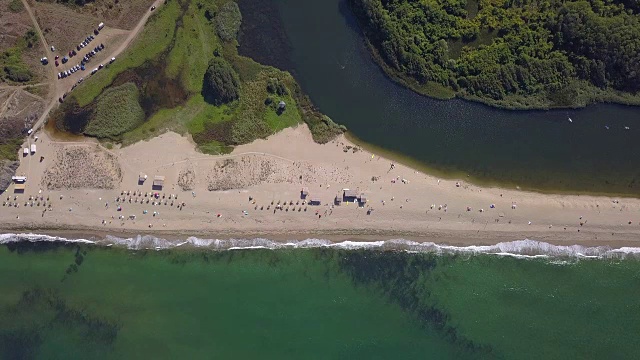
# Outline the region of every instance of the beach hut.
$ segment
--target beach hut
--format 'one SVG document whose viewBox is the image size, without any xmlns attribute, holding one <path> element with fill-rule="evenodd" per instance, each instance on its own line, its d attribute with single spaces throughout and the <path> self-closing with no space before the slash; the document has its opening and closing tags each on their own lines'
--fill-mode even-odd
<svg viewBox="0 0 640 360">
<path fill-rule="evenodd" d="M 164 185 L 165 177 L 163 176 L 155 175 L 154 178 L 153 184 L 152 186 L 153 190 L 162 190 L 162 189 Z"/>
<path fill-rule="evenodd" d="M 26 185 L 25 183 L 18 183 L 14 185 L 14 193 L 24 193 Z"/>
<path fill-rule="evenodd" d="M 308 187 L 303 187 L 301 191 L 301 199 L 306 199 L 306 198 L 309 194 Z"/>
<path fill-rule="evenodd" d="M 142 185 L 146 180 L 147 179 L 147 175 L 143 173 L 139 173 L 138 185 Z"/>
<path fill-rule="evenodd" d="M 336 195 L 334 200 L 334 204 L 338 206 L 341 205 L 342 201 L 342 195 L 341 197 L 339 193 L 338 195 Z"/>
<path fill-rule="evenodd" d="M 346 202 L 356 202 L 358 195 L 356 190 L 344 189 L 343 190 L 343 201 Z"/>
<path fill-rule="evenodd" d="M 365 194 L 360 194 L 360 195 L 358 199 L 359 204 L 361 207 L 365 205 L 367 201 L 367 198 Z"/>
<path fill-rule="evenodd" d="M 321 205 L 321 200 L 318 198 L 311 198 L 310 202 L 309 200 L 309 205 L 317 206 Z"/>
</svg>

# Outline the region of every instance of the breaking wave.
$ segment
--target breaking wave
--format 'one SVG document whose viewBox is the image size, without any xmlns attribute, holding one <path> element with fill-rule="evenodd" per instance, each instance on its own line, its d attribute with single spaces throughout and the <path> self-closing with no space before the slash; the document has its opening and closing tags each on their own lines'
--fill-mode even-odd
<svg viewBox="0 0 640 360">
<path fill-rule="evenodd" d="M 530 258 L 635 258 L 640 259 L 640 248 L 630 247 L 612 248 L 608 246 L 587 247 L 579 245 L 555 245 L 539 241 L 526 239 L 500 243 L 493 245 L 456 246 L 439 244 L 431 242 L 418 242 L 401 239 L 396 239 L 381 241 L 348 241 L 334 242 L 322 239 L 313 239 L 281 241 L 275 241 L 263 238 L 245 239 L 203 239 L 195 237 L 190 237 L 185 240 L 169 240 L 148 235 L 139 235 L 135 237 L 125 238 L 108 235 L 102 239 L 69 239 L 61 237 L 29 233 L 11 234 L 0 234 L 0 244 L 7 244 L 19 242 L 54 242 L 92 244 L 102 246 L 115 246 L 127 248 L 133 250 L 154 249 L 158 250 L 185 247 L 199 248 L 220 251 L 226 250 L 259 249 L 285 249 L 332 248 L 352 250 L 361 249 L 366 249 L 390 251 L 404 251 L 416 253 L 453 254 L 465 254 L 469 255 L 484 254 Z"/>
</svg>

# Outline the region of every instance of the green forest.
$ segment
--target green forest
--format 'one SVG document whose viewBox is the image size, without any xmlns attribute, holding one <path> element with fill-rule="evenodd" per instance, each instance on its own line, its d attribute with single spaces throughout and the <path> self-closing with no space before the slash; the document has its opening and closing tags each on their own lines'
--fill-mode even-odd
<svg viewBox="0 0 640 360">
<path fill-rule="evenodd" d="M 507 108 L 532 108 L 577 107 L 600 101 L 640 104 L 640 0 L 386 0 L 349 0 L 352 9 L 377 60 L 391 77 L 418 92 L 440 98 L 450 98 L 457 96 Z"/>
</svg>

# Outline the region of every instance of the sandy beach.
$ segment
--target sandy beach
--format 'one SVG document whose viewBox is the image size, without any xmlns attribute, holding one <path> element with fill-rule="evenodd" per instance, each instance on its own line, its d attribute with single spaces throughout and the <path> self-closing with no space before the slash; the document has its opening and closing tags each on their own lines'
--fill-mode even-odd
<svg viewBox="0 0 640 360">
<path fill-rule="evenodd" d="M 38 133 L 37 154 L 22 157 L 16 174 L 28 177 L 24 193 L 14 192 L 14 184 L 3 194 L 0 226 L 3 232 L 16 232 L 131 235 L 150 234 L 161 237 L 239 238 L 262 237 L 277 240 L 312 238 L 366 240 L 399 238 L 456 245 L 491 244 L 506 241 L 530 239 L 566 245 L 640 246 L 640 199 L 541 194 L 508 189 L 479 187 L 458 179 L 438 179 L 363 150 L 341 137 L 325 145 L 314 143 L 306 126 L 301 125 L 247 145 L 239 146 L 229 155 L 215 156 L 199 153 L 190 139 L 173 132 L 121 149 L 107 150 L 92 139 L 79 142 L 56 141 L 43 132 Z M 344 188 L 366 198 L 366 203 L 346 202 L 336 205 L 335 198 L 343 199 Z M 155 176 L 164 176 L 162 189 L 151 189 Z M 144 183 L 139 183 L 140 174 L 148 176 Z M 309 191 L 305 199 L 300 195 L 303 188 Z M 320 205 L 309 204 L 311 200 L 319 201 Z"/>
</svg>

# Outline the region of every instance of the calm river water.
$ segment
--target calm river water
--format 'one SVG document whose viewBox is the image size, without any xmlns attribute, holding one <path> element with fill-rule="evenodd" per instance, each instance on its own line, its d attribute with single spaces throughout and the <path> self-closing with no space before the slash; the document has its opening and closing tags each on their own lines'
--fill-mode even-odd
<svg viewBox="0 0 640 360">
<path fill-rule="evenodd" d="M 477 181 L 547 191 L 589 192 L 640 195 L 640 146 L 637 140 L 640 129 L 640 108 L 606 104 L 595 105 L 579 110 L 535 111 L 512 111 L 495 109 L 481 104 L 460 100 L 440 101 L 418 95 L 388 79 L 372 59 L 366 48 L 356 23 L 344 0 L 274 0 L 275 8 L 259 7 L 260 15 L 252 14 L 248 1 L 240 1 L 245 21 L 250 20 L 253 24 L 244 27 L 240 39 L 241 51 L 258 59 L 291 70 L 318 107 L 337 122 L 346 125 L 351 133 L 364 142 L 404 156 L 432 172 L 462 177 L 470 176 Z M 288 46 L 278 43 L 279 36 Z"/>
</svg>

